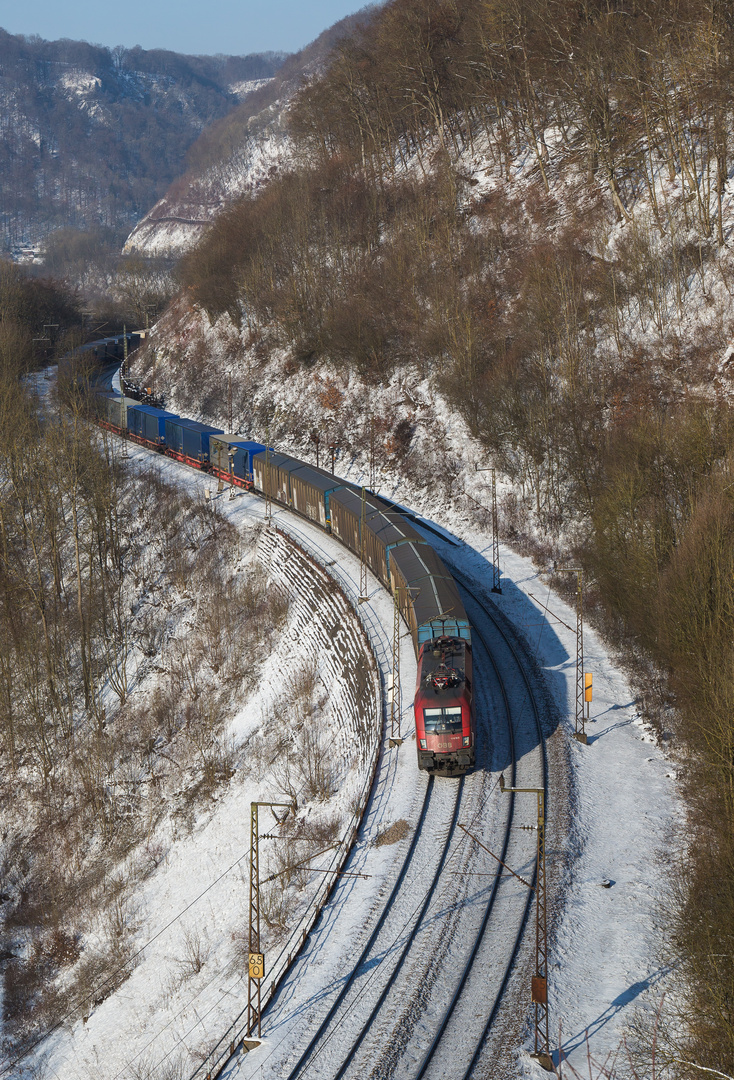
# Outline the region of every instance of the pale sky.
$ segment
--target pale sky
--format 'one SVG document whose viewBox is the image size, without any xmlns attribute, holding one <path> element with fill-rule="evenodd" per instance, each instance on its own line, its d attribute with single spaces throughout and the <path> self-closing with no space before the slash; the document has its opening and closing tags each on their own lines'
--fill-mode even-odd
<svg viewBox="0 0 734 1080">
<path fill-rule="evenodd" d="M 270 50 L 294 52 L 303 47 L 336 21 L 364 6 L 367 0 L 232 0 L 98 0 L 0 0 L 0 27 L 12 34 L 37 35 L 48 40 L 67 38 L 109 46 L 164 48 L 187 54 L 217 54 L 242 55 Z"/>
</svg>

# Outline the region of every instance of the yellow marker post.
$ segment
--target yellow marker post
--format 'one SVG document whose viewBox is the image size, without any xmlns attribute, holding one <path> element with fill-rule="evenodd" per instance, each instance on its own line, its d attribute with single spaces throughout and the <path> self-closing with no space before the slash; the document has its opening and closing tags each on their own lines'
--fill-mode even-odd
<svg viewBox="0 0 734 1080">
<path fill-rule="evenodd" d="M 590 673 L 585 673 L 584 678 L 584 699 L 586 703 L 587 715 L 587 721 L 590 721 L 590 704 L 592 700 L 592 693 L 593 675 Z"/>
</svg>

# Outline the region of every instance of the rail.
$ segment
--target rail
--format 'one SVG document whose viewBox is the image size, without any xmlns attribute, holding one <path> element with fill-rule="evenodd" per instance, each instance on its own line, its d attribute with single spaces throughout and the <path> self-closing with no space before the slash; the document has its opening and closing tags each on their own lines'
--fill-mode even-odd
<svg viewBox="0 0 734 1080">
<path fill-rule="evenodd" d="M 350 855 L 365 813 L 380 758 L 382 743 L 379 734 L 382 728 L 383 712 L 382 702 L 378 710 L 379 724 L 372 750 L 372 759 L 359 795 L 359 807 L 353 814 L 345 834 L 335 852 L 312 901 L 273 963 L 269 986 L 263 998 L 261 1012 L 265 1010 L 275 996 L 291 965 L 305 944 L 336 883 L 338 876 Z M 190 1075 L 189 1080 L 201 1077 L 207 1080 L 216 1080 L 232 1056 L 241 1049 L 251 1033 L 245 1020 L 248 1011 L 245 1005 L 199 1066 Z M 321 571 L 328 575 L 328 568 L 312 552 L 308 551 L 285 530 L 275 528 L 275 533 L 299 550 L 302 555 L 316 563 Z M 369 636 L 360 612 L 354 606 L 339 583 L 331 573 L 329 576 L 359 619 L 366 645 L 375 669 L 379 670 L 369 643 Z"/>
</svg>

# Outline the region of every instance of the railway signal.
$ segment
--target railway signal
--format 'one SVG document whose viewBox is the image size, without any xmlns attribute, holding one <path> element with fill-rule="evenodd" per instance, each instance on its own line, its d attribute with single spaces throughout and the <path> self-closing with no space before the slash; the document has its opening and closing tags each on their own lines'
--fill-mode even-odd
<svg viewBox="0 0 734 1080">
<path fill-rule="evenodd" d="M 265 972 L 264 955 L 260 951 L 260 915 L 259 840 L 259 807 L 280 808 L 295 812 L 295 803 L 252 802 L 251 808 L 250 892 L 249 915 L 248 998 L 246 1036 L 252 1035 L 257 1028 L 257 1037 L 261 1038 L 261 981 Z"/>
<path fill-rule="evenodd" d="M 222 477 L 221 461 L 222 445 L 220 442 L 217 446 L 217 450 L 218 458 L 217 463 L 218 481 L 217 492 L 220 493 L 222 492 L 224 487 Z"/>
<path fill-rule="evenodd" d="M 234 499 L 236 495 L 234 477 L 234 451 L 231 447 L 228 452 L 229 460 L 229 471 L 230 481 L 229 498 L 230 500 Z"/>
<path fill-rule="evenodd" d="M 125 461 L 129 458 L 128 445 L 128 435 L 129 433 L 127 423 L 127 405 L 123 404 L 121 409 L 122 427 L 122 441 L 123 445 L 122 452 L 122 457 Z"/>
<path fill-rule="evenodd" d="M 251 980 L 258 980 L 264 978 L 265 973 L 264 954 L 250 952 L 248 962 L 248 975 Z"/>
<path fill-rule="evenodd" d="M 586 705 L 586 716 L 587 722 L 590 722 L 590 703 L 592 702 L 593 692 L 593 677 L 592 673 L 585 672 L 584 677 L 584 694 Z"/>
<path fill-rule="evenodd" d="M 499 779 L 500 791 L 510 793 L 528 793 L 535 794 L 537 798 L 537 858 L 536 881 L 536 941 L 535 972 L 531 979 L 531 1001 L 535 1006 L 535 1048 L 532 1056 L 547 1071 L 551 1072 L 555 1070 L 550 1051 L 547 979 L 548 944 L 547 939 L 547 898 L 545 856 L 545 792 L 543 788 L 528 788 L 506 787 L 503 774 Z"/>
</svg>

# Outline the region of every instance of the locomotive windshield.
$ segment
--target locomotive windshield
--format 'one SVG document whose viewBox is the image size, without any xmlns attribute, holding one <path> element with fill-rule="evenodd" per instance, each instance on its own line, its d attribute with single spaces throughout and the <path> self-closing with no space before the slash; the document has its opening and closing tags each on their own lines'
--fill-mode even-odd
<svg viewBox="0 0 734 1080">
<path fill-rule="evenodd" d="M 462 711 L 460 706 L 441 708 L 425 708 L 423 713 L 426 734 L 462 733 Z"/>
</svg>

